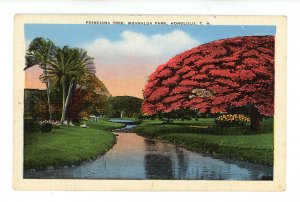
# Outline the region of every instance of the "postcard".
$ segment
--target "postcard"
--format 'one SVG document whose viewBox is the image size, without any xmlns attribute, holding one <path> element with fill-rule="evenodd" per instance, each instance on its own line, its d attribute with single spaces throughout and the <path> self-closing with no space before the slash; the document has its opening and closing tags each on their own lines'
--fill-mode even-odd
<svg viewBox="0 0 300 202">
<path fill-rule="evenodd" d="M 14 66 L 14 188 L 18 190 L 128 190 L 175 191 L 285 191 L 285 171 L 286 81 L 286 16 L 188 16 L 146 15 L 15 15 Z"/>
</svg>

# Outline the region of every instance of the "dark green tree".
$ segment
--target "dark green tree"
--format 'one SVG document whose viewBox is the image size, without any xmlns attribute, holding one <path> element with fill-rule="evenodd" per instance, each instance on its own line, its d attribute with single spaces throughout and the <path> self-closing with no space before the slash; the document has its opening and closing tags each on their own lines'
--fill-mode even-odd
<svg viewBox="0 0 300 202">
<path fill-rule="evenodd" d="M 110 103 L 113 114 L 110 116 L 119 116 L 120 118 L 127 117 L 137 117 L 140 113 L 141 115 L 141 108 L 143 100 L 139 98 L 131 96 L 115 96 L 110 99 Z"/>
</svg>

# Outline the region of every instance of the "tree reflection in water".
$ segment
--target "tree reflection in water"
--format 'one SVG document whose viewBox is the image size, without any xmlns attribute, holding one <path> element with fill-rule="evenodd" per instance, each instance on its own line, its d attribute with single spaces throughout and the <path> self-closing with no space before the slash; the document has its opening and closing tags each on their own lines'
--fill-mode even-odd
<svg viewBox="0 0 300 202">
<path fill-rule="evenodd" d="M 147 178 L 152 179 L 186 179 L 187 175 L 188 163 L 188 156 L 185 156 L 183 150 L 177 147 L 173 148 L 171 145 L 163 144 L 154 140 L 146 139 L 144 140 L 145 146 L 145 151 L 144 162 L 145 170 Z"/>
<path fill-rule="evenodd" d="M 179 175 L 175 177 L 177 178 L 180 179 L 186 179 L 187 172 L 188 168 L 188 160 L 189 160 L 188 156 L 184 155 L 184 154 L 183 150 L 178 148 L 177 146 L 175 149 L 175 150 L 177 157 L 178 161 L 177 168 L 178 172 L 175 173 Z"/>
<path fill-rule="evenodd" d="M 261 165 L 252 164 L 252 169 L 249 163 L 231 160 L 224 160 L 214 159 L 208 156 L 203 156 L 183 149 L 175 146 L 154 140 L 144 139 L 144 145 L 145 149 L 144 158 L 145 175 L 147 179 L 189 179 L 212 180 L 220 180 L 243 179 L 247 180 L 254 179 L 264 179 L 265 175 L 261 175 L 261 170 L 264 173 L 271 173 L 270 177 L 274 174 L 269 170 L 272 168 Z"/>
<path fill-rule="evenodd" d="M 24 178 L 44 178 L 67 179 L 163 179 L 178 179 L 201 180 L 272 180 L 273 172 L 273 167 L 260 165 L 239 161 L 212 158 L 212 157 L 189 151 L 173 145 L 158 141 L 144 138 L 133 133 L 119 133 L 117 144 L 109 151 L 104 155 L 94 161 L 88 162 L 75 167 L 64 169 L 44 170 L 33 172 L 29 171 L 25 171 Z"/>
<path fill-rule="evenodd" d="M 145 173 L 147 178 L 150 179 L 172 179 L 173 177 L 172 166 L 172 162 L 170 154 L 166 151 L 161 148 L 160 147 L 159 143 L 153 140 L 146 139 L 144 140 L 145 146 L 145 152 L 144 159 Z"/>
</svg>

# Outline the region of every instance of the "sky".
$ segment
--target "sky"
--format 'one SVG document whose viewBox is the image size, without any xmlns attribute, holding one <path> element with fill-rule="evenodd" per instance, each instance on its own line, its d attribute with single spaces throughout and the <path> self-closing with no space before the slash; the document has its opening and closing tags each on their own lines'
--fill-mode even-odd
<svg viewBox="0 0 300 202">
<path fill-rule="evenodd" d="M 275 35 L 275 26 L 230 26 L 224 25 L 220 26 L 208 25 L 188 26 L 176 25 L 108 25 L 98 24 L 94 25 L 82 24 L 25 24 L 25 42 L 27 47 L 35 37 L 42 37 L 50 39 L 58 46 L 62 47 L 66 45 L 72 47 L 78 47 L 86 49 L 91 57 L 95 57 L 96 74 L 103 82 L 113 96 L 126 95 L 134 96 L 142 98 L 142 92 L 147 81 L 148 76 L 161 64 L 165 63 L 174 56 L 199 45 L 220 39 L 229 38 L 238 36 L 261 35 Z M 34 88 L 45 89 L 45 84 L 40 82 L 39 76 L 42 72 L 39 67 L 35 66 L 25 71 L 25 88 Z"/>
</svg>

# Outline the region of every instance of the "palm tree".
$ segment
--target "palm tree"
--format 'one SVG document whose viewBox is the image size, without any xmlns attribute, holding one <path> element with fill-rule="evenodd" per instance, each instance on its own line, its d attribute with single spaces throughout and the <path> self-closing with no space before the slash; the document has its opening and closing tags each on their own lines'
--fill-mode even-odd
<svg viewBox="0 0 300 202">
<path fill-rule="evenodd" d="M 50 99 L 50 81 L 48 77 L 48 68 L 49 61 L 53 59 L 54 56 L 56 51 L 56 47 L 54 43 L 51 40 L 42 38 L 43 37 L 37 37 L 30 43 L 25 57 L 26 59 L 26 65 L 24 70 L 25 70 L 35 65 L 37 65 L 43 70 L 45 77 L 46 88 L 49 114 L 49 119 L 52 120 L 52 115 Z"/>
<path fill-rule="evenodd" d="M 93 62 L 93 58 L 89 57 L 84 49 L 75 48 L 71 48 L 67 46 L 57 49 L 54 61 L 50 61 L 49 75 L 48 76 L 56 85 L 60 85 L 62 90 L 62 108 L 61 123 L 63 124 L 65 120 L 67 108 L 70 100 L 71 96 L 72 89 L 78 81 L 88 76 L 94 75 L 95 71 L 95 67 Z M 48 77 L 45 74 L 44 76 Z"/>
</svg>

